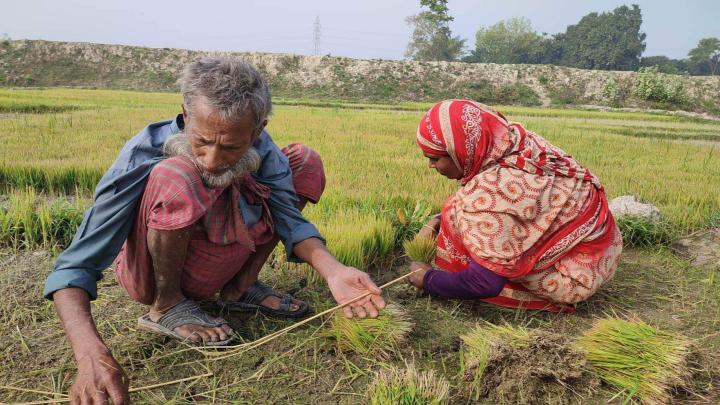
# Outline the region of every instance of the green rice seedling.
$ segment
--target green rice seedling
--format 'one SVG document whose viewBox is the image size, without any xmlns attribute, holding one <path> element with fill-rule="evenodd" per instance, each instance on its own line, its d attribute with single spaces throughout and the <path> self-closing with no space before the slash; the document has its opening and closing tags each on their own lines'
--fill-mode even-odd
<svg viewBox="0 0 720 405">
<path fill-rule="evenodd" d="M 51 225 L 49 231 L 50 248 L 54 251 L 62 250 L 69 245 L 82 221 L 85 209 L 89 206 L 90 202 L 82 198 L 76 198 L 73 202 L 60 198 L 51 201 L 49 207 L 51 218 Z"/>
<path fill-rule="evenodd" d="M 399 349 L 399 345 L 405 341 L 413 325 L 408 315 L 398 305 L 388 304 L 380 313 L 377 318 L 351 319 L 346 318 L 341 310 L 336 311 L 330 324 L 322 334 L 328 338 L 334 340 L 338 350 L 342 352 L 352 352 L 364 355 L 377 355 L 387 358 Z"/>
<path fill-rule="evenodd" d="M 389 221 L 374 214 L 367 214 L 352 210 L 339 211 L 328 214 L 328 219 L 321 219 L 319 227 L 321 232 L 327 241 L 328 248 L 343 264 L 361 269 L 365 268 L 374 262 L 386 256 L 392 251 L 394 244 L 394 229 Z"/>
<path fill-rule="evenodd" d="M 625 194 L 638 195 L 642 200 L 655 201 L 670 223 L 680 232 L 691 232 L 706 226 L 708 215 L 720 209 L 720 195 L 713 191 L 720 187 L 720 153 L 717 147 L 696 140 L 716 138 L 720 123 L 665 114 L 610 112 L 512 107 L 497 107 L 500 111 L 574 156 L 597 175 L 612 197 Z M 149 122 L 173 116 L 180 101 L 180 94 L 68 89 L 0 89 L 0 101 L 45 105 L 80 106 L 80 110 L 41 114 L 7 114 L 0 117 L 0 132 L 3 136 L 3 146 L 0 150 L 0 187 L 34 185 L 40 191 L 53 190 L 71 192 L 79 182 L 89 191 L 112 163 L 123 144 L 137 131 Z M 353 206 L 358 202 L 392 200 L 405 202 L 407 219 L 411 216 L 414 205 L 406 202 L 419 200 L 436 209 L 448 195 L 457 189 L 457 184 L 442 180 L 424 164 L 418 149 L 410 140 L 417 129 L 418 111 L 425 111 L 431 103 L 405 103 L 389 106 L 330 101 L 285 100 L 290 106 L 279 105 L 268 128 L 278 145 L 299 141 L 311 146 L 322 155 L 328 178 L 328 187 L 323 198 L 339 196 Z M 416 233 L 399 228 L 396 247 Z M 46 177 L 21 174 L 25 169 L 48 173 Z M 366 145 L 387 145 L 383 148 L 367 148 Z"/>
<path fill-rule="evenodd" d="M 501 342 L 507 344 L 519 347 L 527 346 L 530 338 L 528 330 L 525 328 L 513 326 L 508 324 L 500 326 L 489 323 L 477 326 L 468 333 L 460 337 L 464 344 L 461 354 L 462 371 L 470 375 L 470 390 L 477 400 L 480 397 L 482 385 L 481 383 L 488 361 L 489 356 L 494 347 Z"/>
<path fill-rule="evenodd" d="M 34 214 L 37 197 L 35 190 L 30 187 L 20 190 L 15 190 L 10 194 L 9 202 L 8 215 L 13 224 L 13 228 L 14 232 L 12 245 L 13 249 L 25 248 L 29 249 L 35 246 L 40 233 L 36 221 L 36 217 Z"/>
<path fill-rule="evenodd" d="M 0 210 L 0 246 L 7 246 L 15 250 L 41 248 L 56 251 L 65 247 L 69 244 L 82 220 L 84 208 L 90 203 L 82 198 L 77 198 L 72 203 L 63 198 L 49 200 L 46 195 L 37 193 L 33 188 L 29 187 L 21 190 L 11 190 L 9 198 L 7 211 Z"/>
<path fill-rule="evenodd" d="M 52 215 L 51 205 L 47 200 L 38 206 L 37 211 L 37 220 L 40 230 L 41 239 L 40 243 L 43 248 L 47 248 L 51 246 L 52 242 L 51 237 L 51 232 L 53 220 Z"/>
<path fill-rule="evenodd" d="M 412 238 L 417 234 L 424 224 L 426 224 L 430 218 L 431 214 L 431 208 L 428 204 L 421 202 L 417 202 L 412 210 L 405 207 L 401 207 L 396 210 L 394 221 L 396 224 L 398 241 L 403 242 Z"/>
<path fill-rule="evenodd" d="M 51 193 L 53 192 L 72 193 L 78 189 L 81 191 L 91 192 L 99 181 L 104 171 L 96 168 L 69 167 L 63 168 L 47 168 L 5 165 L 0 163 L 0 189 L 4 190 L 8 190 L 26 187 L 32 187 L 38 191 Z"/>
<path fill-rule="evenodd" d="M 14 223 L 12 219 L 8 213 L 4 209 L 0 208 L 0 246 L 11 246 L 14 235 Z"/>
<path fill-rule="evenodd" d="M 662 218 L 658 221 L 654 221 L 644 217 L 636 216 L 625 216 L 618 219 L 617 223 L 623 238 L 624 245 L 628 247 L 663 246 L 669 245 L 675 237 L 675 233 L 672 226 L 666 219 Z"/>
<path fill-rule="evenodd" d="M 406 255 L 413 261 L 417 261 L 425 263 L 432 263 L 435 257 L 436 247 L 436 240 L 432 238 L 417 236 L 411 240 L 407 240 L 403 242 L 403 248 Z"/>
<path fill-rule="evenodd" d="M 587 353 L 587 358 L 603 381 L 616 388 L 630 400 L 638 400 L 647 404 L 663 404 L 669 401 L 671 388 L 683 385 L 688 375 L 686 360 L 689 353 L 689 341 L 681 336 L 654 328 L 640 320 L 626 320 L 614 318 L 604 318 L 595 322 L 592 328 L 584 333 L 577 341 L 577 345 Z"/>
<path fill-rule="evenodd" d="M 389 368 L 376 372 L 373 380 L 368 387 L 367 396 L 371 405 L 439 405 L 448 403 L 449 383 L 444 378 L 435 376 L 434 370 L 418 371 L 414 365 L 409 365 L 406 369 Z"/>
</svg>

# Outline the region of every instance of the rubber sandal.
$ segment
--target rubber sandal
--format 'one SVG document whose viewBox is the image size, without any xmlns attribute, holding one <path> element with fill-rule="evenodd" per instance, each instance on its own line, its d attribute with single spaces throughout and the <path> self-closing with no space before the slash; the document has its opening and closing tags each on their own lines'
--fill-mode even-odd
<svg viewBox="0 0 720 405">
<path fill-rule="evenodd" d="M 138 319 L 138 324 L 141 328 L 171 337 L 184 342 L 193 342 L 188 338 L 182 336 L 173 330 L 176 328 L 185 325 L 197 325 L 205 327 L 218 327 L 228 322 L 220 318 L 214 318 L 201 309 L 198 304 L 194 301 L 187 299 L 173 307 L 164 314 L 155 322 L 150 319 L 149 314 L 145 314 Z M 208 346 L 223 346 L 227 345 L 233 341 L 234 337 L 228 337 L 227 339 L 220 341 L 196 342 Z"/>
<path fill-rule="evenodd" d="M 298 310 L 293 311 L 290 306 L 293 302 L 293 297 L 288 294 L 283 294 L 279 293 L 260 281 L 256 281 L 248 290 L 243 293 L 237 301 L 226 301 L 219 299 L 217 302 L 224 310 L 236 312 L 254 312 L 259 311 L 267 315 L 292 318 L 300 318 L 306 315 L 310 309 L 309 305 L 305 301 L 300 301 Z M 267 296 L 274 296 L 280 298 L 280 306 L 277 310 L 260 304 Z"/>
</svg>

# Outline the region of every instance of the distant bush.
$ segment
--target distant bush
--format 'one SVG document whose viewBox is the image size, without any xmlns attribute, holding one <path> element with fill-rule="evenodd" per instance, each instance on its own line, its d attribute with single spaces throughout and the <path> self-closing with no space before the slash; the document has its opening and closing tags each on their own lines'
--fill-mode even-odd
<svg viewBox="0 0 720 405">
<path fill-rule="evenodd" d="M 547 88 L 549 97 L 551 98 L 553 104 L 560 105 L 581 104 L 585 94 L 585 83 L 581 81 L 573 81 L 573 82 L 566 84 L 559 82 L 552 84 L 548 84 Z"/>
<path fill-rule="evenodd" d="M 687 93 L 683 82 L 676 76 L 659 74 L 657 66 L 640 68 L 636 77 L 632 94 L 640 99 L 649 101 L 666 102 L 678 104 L 685 104 L 688 100 Z"/>
<path fill-rule="evenodd" d="M 603 88 L 603 96 L 605 99 L 614 103 L 618 101 L 619 95 L 620 94 L 619 89 L 619 85 L 617 81 L 612 77 L 606 81 Z"/>
<path fill-rule="evenodd" d="M 464 97 L 490 104 L 495 104 L 536 106 L 541 104 L 539 96 L 531 88 L 526 85 L 519 83 L 508 84 L 496 86 L 486 80 L 481 80 L 477 82 L 470 83 L 464 93 Z"/>
</svg>

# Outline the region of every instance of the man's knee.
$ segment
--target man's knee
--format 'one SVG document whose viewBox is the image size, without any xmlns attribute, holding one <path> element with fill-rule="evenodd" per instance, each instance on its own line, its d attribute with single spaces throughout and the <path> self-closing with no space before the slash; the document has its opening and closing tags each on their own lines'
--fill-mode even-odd
<svg viewBox="0 0 720 405">
<path fill-rule="evenodd" d="M 325 173 L 321 157 L 316 151 L 302 144 L 294 143 L 283 148 L 282 152 L 288 157 L 293 177 L 294 188 L 300 200 L 298 208 L 302 209 L 307 201 L 314 203 L 318 202 L 324 190 L 326 182 Z"/>
</svg>

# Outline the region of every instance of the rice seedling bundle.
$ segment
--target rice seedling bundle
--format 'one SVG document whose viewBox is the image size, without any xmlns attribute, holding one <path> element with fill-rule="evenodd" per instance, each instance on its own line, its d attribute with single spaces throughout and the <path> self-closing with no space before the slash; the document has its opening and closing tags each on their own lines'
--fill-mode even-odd
<svg viewBox="0 0 720 405">
<path fill-rule="evenodd" d="M 489 323 L 477 326 L 468 333 L 460 337 L 464 344 L 461 354 L 463 368 L 471 373 L 471 390 L 478 399 L 480 395 L 481 381 L 487 365 L 489 356 L 494 347 L 500 343 L 504 343 L 519 347 L 526 346 L 530 338 L 528 330 L 524 328 L 510 325 L 496 325 Z"/>
<path fill-rule="evenodd" d="M 405 369 L 390 368 L 376 372 L 373 380 L 369 386 L 367 395 L 371 405 L 438 405 L 448 403 L 449 384 L 444 378 L 435 376 L 434 370 L 418 371 L 412 364 Z"/>
<path fill-rule="evenodd" d="M 406 341 L 407 336 L 413 326 L 409 317 L 398 305 L 388 304 L 379 314 L 377 318 L 347 319 L 341 311 L 336 311 L 331 323 L 323 333 L 325 337 L 334 340 L 337 347 L 341 352 L 352 352 L 364 355 L 378 355 L 388 358 L 390 354 L 398 349 L 400 344 Z"/>
<path fill-rule="evenodd" d="M 689 353 L 689 341 L 684 337 L 656 329 L 640 320 L 626 320 L 614 318 L 606 318 L 596 321 L 591 329 L 584 333 L 577 342 L 578 346 L 587 352 L 587 358 L 603 381 L 618 389 L 628 398 L 636 399 L 648 404 L 660 404 L 669 402 L 671 388 L 683 385 L 688 375 L 686 360 Z"/>
<path fill-rule="evenodd" d="M 436 247 L 436 240 L 432 238 L 417 236 L 415 238 L 403 242 L 403 248 L 407 256 L 413 261 L 417 261 L 425 263 L 432 263 L 435 257 Z"/>
</svg>

